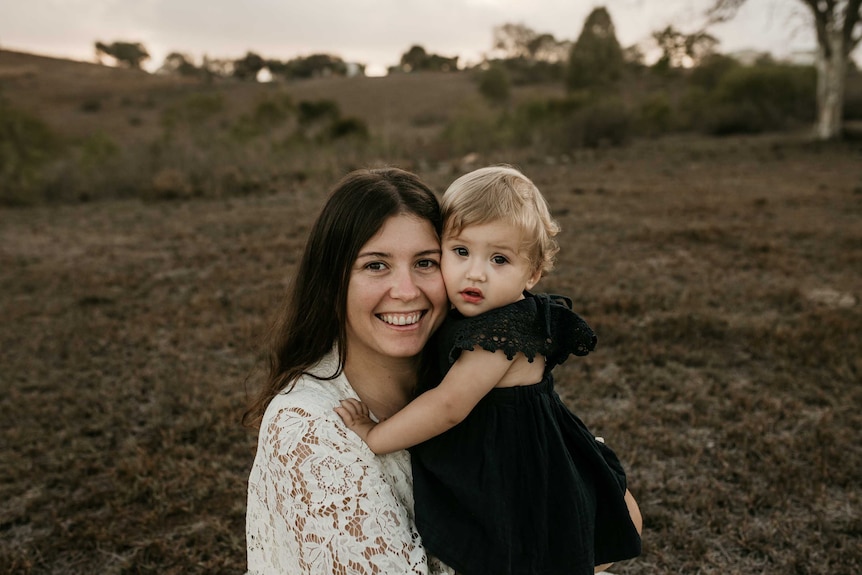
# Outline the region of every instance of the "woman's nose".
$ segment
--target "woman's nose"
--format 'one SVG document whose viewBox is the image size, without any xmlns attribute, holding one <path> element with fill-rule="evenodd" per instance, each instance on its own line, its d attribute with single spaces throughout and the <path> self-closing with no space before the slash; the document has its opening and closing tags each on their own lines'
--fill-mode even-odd
<svg viewBox="0 0 862 575">
<path fill-rule="evenodd" d="M 404 270 L 402 271 L 396 271 L 393 275 L 393 283 L 390 292 L 392 298 L 408 301 L 416 298 L 420 293 L 413 276 L 409 271 Z"/>
</svg>

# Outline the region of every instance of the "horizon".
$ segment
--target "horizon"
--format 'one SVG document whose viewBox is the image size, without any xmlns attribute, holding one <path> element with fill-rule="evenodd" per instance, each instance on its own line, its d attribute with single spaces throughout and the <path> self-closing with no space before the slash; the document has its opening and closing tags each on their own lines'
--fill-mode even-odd
<svg viewBox="0 0 862 575">
<path fill-rule="evenodd" d="M 366 76 L 384 75 L 412 45 L 422 46 L 427 52 L 459 59 L 459 68 L 478 64 L 492 53 L 492 29 L 507 23 L 522 24 L 539 33 L 549 33 L 559 40 L 577 40 L 590 5 L 573 6 L 564 0 L 540 0 L 527 7 L 514 0 L 445 0 L 432 6 L 394 0 L 367 0 L 361 7 L 343 0 L 320 0 L 311 6 L 261 4 L 261 0 L 251 0 L 240 7 L 221 5 L 207 12 L 200 0 L 173 2 L 158 0 L 117 10 L 109 1 L 73 2 L 78 6 L 55 6 L 49 0 L 34 0 L 24 5 L 0 7 L 0 49 L 86 62 L 95 62 L 95 42 L 141 42 L 151 55 L 143 68 L 153 73 L 171 51 L 186 54 L 197 64 L 205 57 L 235 60 L 252 51 L 266 58 L 285 60 L 323 52 L 366 67 Z M 789 6 L 777 0 L 756 0 L 745 3 L 734 20 L 708 29 L 720 42 L 716 50 L 727 55 L 744 51 L 767 52 L 779 60 L 815 50 L 814 34 L 801 3 Z M 669 25 L 688 34 L 702 26 L 707 2 L 672 0 L 661 3 L 642 0 L 607 0 L 604 4 L 612 18 L 621 46 L 639 45 L 650 62 L 652 33 Z"/>
</svg>

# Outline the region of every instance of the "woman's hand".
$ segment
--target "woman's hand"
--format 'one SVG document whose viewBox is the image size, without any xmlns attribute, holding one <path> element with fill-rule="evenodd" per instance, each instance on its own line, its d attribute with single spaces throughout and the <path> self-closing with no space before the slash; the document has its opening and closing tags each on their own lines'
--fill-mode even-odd
<svg viewBox="0 0 862 575">
<path fill-rule="evenodd" d="M 377 424 L 370 417 L 369 410 L 367 406 L 358 400 L 351 398 L 340 400 L 340 406 L 334 408 L 335 412 L 339 415 L 346 426 L 360 437 L 364 441 L 368 444 L 368 436 L 371 431 Z"/>
</svg>

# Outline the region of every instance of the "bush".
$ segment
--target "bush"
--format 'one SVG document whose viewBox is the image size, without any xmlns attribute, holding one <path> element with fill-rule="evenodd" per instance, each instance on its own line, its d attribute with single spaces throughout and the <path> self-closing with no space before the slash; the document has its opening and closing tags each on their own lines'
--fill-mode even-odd
<svg viewBox="0 0 862 575">
<path fill-rule="evenodd" d="M 657 136 L 669 132 L 673 127 L 673 112 L 667 96 L 663 94 L 653 94 L 643 101 L 639 106 L 636 123 L 638 133 L 649 136 Z"/>
<path fill-rule="evenodd" d="M 221 93 L 199 93 L 190 96 L 181 102 L 164 110 L 162 117 L 162 123 L 166 130 L 172 130 L 181 124 L 194 128 L 201 126 L 212 118 L 220 114 L 224 109 L 224 100 Z"/>
<path fill-rule="evenodd" d="M 25 112 L 12 108 L 4 99 L 0 98 L 0 204 L 11 205 L 29 204 L 37 200 L 36 196 L 40 174 L 39 170 L 59 149 L 57 138 L 42 120 Z"/>
<path fill-rule="evenodd" d="M 362 120 L 357 118 L 349 117 L 334 121 L 329 131 L 329 137 L 332 139 L 339 139 L 352 137 L 364 140 L 369 138 L 369 131 L 366 123 Z"/>
<path fill-rule="evenodd" d="M 308 126 L 315 123 L 327 120 L 336 120 L 340 115 L 340 110 L 337 103 L 331 100 L 322 99 L 324 100 L 312 101 L 303 100 L 299 102 L 298 111 L 298 119 L 301 126 Z"/>
<path fill-rule="evenodd" d="M 508 72 L 501 66 L 497 65 L 493 65 L 487 69 L 481 72 L 479 76 L 479 90 L 483 97 L 494 104 L 504 104 L 509 101 L 511 94 L 511 82 Z"/>
<path fill-rule="evenodd" d="M 493 115 L 477 112 L 463 111 L 451 119 L 442 131 L 441 140 L 450 155 L 460 155 L 475 152 L 486 152 L 498 149 L 506 144 L 507 140 L 499 118 Z"/>
<path fill-rule="evenodd" d="M 526 102 L 517 108 L 513 117 L 507 122 L 512 128 L 511 140 L 517 145 L 523 147 L 533 147 L 548 153 L 565 153 L 579 147 L 596 147 L 606 145 L 624 145 L 631 136 L 632 123 L 630 115 L 623 103 L 617 98 L 591 98 L 582 93 L 559 99 L 537 100 Z"/>
<path fill-rule="evenodd" d="M 816 110 L 816 73 L 813 67 L 792 66 L 768 63 L 749 67 L 731 67 L 719 78 L 715 91 L 700 100 L 701 109 L 693 111 L 700 128 L 711 134 L 720 135 L 736 133 L 753 133 L 783 129 L 796 124 L 813 122 Z"/>
</svg>

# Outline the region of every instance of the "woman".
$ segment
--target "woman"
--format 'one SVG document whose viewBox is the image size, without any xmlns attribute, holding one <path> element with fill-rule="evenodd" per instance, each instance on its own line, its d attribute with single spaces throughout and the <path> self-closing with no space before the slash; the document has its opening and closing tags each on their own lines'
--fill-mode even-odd
<svg viewBox="0 0 862 575">
<path fill-rule="evenodd" d="M 246 422 L 260 426 L 257 454 L 248 480 L 247 541 L 249 573 L 452 573 L 444 564 L 426 555 L 414 523 L 409 455 L 404 451 L 376 457 L 357 436 L 345 428 L 334 409 L 345 398 L 361 399 L 378 421 L 390 417 L 411 400 L 418 380 L 421 350 L 446 313 L 448 304 L 440 270 L 440 210 L 433 192 L 414 175 L 397 169 L 353 171 L 335 187 L 312 229 L 296 277 L 272 335 L 269 379 L 244 417 Z"/>
</svg>

